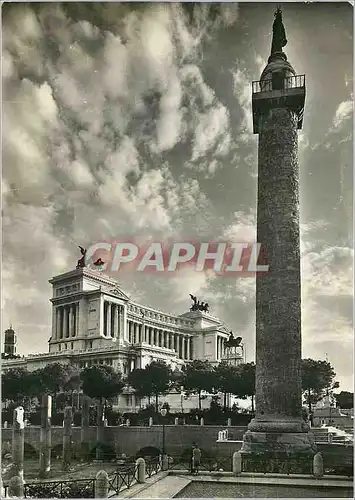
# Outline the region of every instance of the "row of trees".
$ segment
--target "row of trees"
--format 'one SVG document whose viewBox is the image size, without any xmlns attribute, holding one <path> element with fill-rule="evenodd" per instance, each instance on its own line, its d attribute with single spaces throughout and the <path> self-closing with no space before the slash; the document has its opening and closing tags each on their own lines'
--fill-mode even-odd
<svg viewBox="0 0 355 500">
<path fill-rule="evenodd" d="M 225 363 L 221 363 L 214 367 L 207 361 L 195 360 L 184 366 L 181 371 L 172 371 L 170 367 L 163 363 L 159 362 L 153 362 L 145 368 L 134 370 L 128 377 L 128 383 L 135 391 L 136 395 L 140 398 L 148 398 L 149 404 L 151 398 L 155 397 L 155 406 L 157 412 L 158 406 L 159 396 L 174 390 L 180 391 L 182 387 L 186 396 L 193 394 L 198 396 L 198 403 L 200 411 L 205 393 L 213 394 L 218 393 L 224 393 L 224 409 L 226 409 L 227 403 L 227 395 L 231 394 L 243 399 L 251 396 L 253 401 L 255 390 L 255 363 L 250 363 L 244 364 L 237 367 L 229 365 Z"/>
<path fill-rule="evenodd" d="M 74 367 L 70 365 L 64 365 L 60 363 L 49 364 L 42 368 L 30 372 L 23 368 L 16 368 L 7 370 L 2 376 L 2 401 L 11 402 L 16 405 L 19 404 L 30 410 L 33 399 L 39 399 L 42 394 L 50 394 L 53 396 L 54 408 L 59 393 L 71 394 L 81 386 L 81 379 L 79 371 Z"/>
<path fill-rule="evenodd" d="M 53 398 L 53 407 L 56 408 L 56 403 L 60 394 L 67 396 L 72 397 L 74 392 L 81 391 L 90 397 L 95 398 L 102 402 L 107 400 L 121 393 L 125 385 L 122 379 L 120 372 L 116 372 L 111 366 L 103 365 L 95 366 L 81 370 L 69 364 L 54 363 L 48 365 L 43 368 L 30 372 L 22 368 L 18 368 L 7 370 L 2 377 L 2 398 L 15 404 L 21 404 L 28 408 L 31 404 L 32 400 L 36 398 L 39 399 L 41 394 L 50 394 Z"/>
<path fill-rule="evenodd" d="M 126 379 L 109 365 L 95 365 L 80 371 L 75 367 L 58 363 L 50 364 L 43 368 L 30 372 L 21 368 L 7 370 L 2 378 L 2 391 L 3 399 L 29 407 L 33 399 L 44 393 L 52 394 L 54 401 L 54 409 L 59 392 L 72 398 L 74 392 L 81 391 L 89 397 L 105 402 L 122 393 L 125 387 L 131 386 L 140 401 L 147 397 L 149 405 L 153 397 L 156 411 L 158 411 L 159 397 L 170 392 L 184 390 L 186 396 L 193 394 L 198 396 L 200 410 L 206 393 L 213 394 L 222 393 L 224 410 L 228 402 L 227 394 L 231 394 L 240 399 L 251 398 L 252 410 L 254 412 L 255 378 L 255 363 L 248 363 L 233 367 L 223 362 L 213 367 L 208 361 L 195 360 L 183 367 L 181 371 L 173 370 L 163 362 L 154 361 L 143 369 L 137 369 L 131 372 Z M 329 362 L 304 359 L 302 363 L 302 385 L 305 402 L 309 409 L 326 394 L 340 386 L 335 380 L 335 373 Z M 350 398 L 344 393 L 339 393 L 337 401 L 348 405 Z"/>
<path fill-rule="evenodd" d="M 255 379 L 255 363 L 250 363 L 232 366 L 222 362 L 213 367 L 208 361 L 196 360 L 184 366 L 181 372 L 172 372 L 169 367 L 161 363 L 155 362 L 143 369 L 136 370 L 129 375 L 128 379 L 129 385 L 135 389 L 136 394 L 140 397 L 150 397 L 155 396 L 155 403 L 157 408 L 159 395 L 166 393 L 173 389 L 178 389 L 181 385 L 187 395 L 194 394 L 198 395 L 199 407 L 201 411 L 201 402 L 205 393 L 214 394 L 223 393 L 223 406 L 226 410 L 228 393 L 240 399 L 251 398 L 251 409 L 254 413 Z M 339 383 L 335 381 L 335 371 L 329 362 L 307 358 L 302 360 L 301 368 L 303 397 L 310 413 L 313 406 L 326 395 L 339 387 Z M 336 396 L 337 403 L 349 405 L 352 394 L 343 392 Z"/>
</svg>

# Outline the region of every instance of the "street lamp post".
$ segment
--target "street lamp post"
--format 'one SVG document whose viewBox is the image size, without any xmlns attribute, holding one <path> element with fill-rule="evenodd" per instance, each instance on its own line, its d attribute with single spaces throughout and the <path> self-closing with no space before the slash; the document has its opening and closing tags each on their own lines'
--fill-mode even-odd
<svg viewBox="0 0 355 500">
<path fill-rule="evenodd" d="M 165 447 L 165 418 L 167 414 L 167 409 L 165 408 L 161 408 L 160 412 L 162 417 L 163 417 L 162 422 L 163 431 L 162 436 L 162 470 L 167 470 L 167 459 Z"/>
</svg>

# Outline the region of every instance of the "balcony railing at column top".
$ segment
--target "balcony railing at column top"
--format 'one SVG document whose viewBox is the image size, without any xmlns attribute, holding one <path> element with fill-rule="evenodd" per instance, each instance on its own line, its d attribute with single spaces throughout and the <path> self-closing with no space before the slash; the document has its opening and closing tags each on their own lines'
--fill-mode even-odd
<svg viewBox="0 0 355 500">
<path fill-rule="evenodd" d="M 298 75 L 286 77 L 282 80 L 283 84 L 281 87 L 278 84 L 276 89 L 274 84 L 273 86 L 273 81 L 271 78 L 266 80 L 258 81 L 252 81 L 252 92 L 253 94 L 265 92 L 270 92 L 274 90 L 285 90 L 299 88 L 305 88 L 305 74 L 302 75 Z"/>
</svg>

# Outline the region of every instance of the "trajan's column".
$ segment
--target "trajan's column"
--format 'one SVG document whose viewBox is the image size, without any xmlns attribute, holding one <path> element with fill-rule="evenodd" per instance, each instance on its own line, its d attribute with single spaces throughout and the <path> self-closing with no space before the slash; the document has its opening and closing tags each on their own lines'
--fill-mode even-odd
<svg viewBox="0 0 355 500">
<path fill-rule="evenodd" d="M 299 197 L 298 132 L 302 125 L 305 96 L 305 75 L 297 75 L 288 61 L 283 49 L 287 42 L 280 8 L 275 13 L 271 54 L 259 82 L 253 82 L 252 98 L 254 133 L 259 135 L 258 170 L 257 239 L 264 249 L 269 272 L 256 278 L 256 415 L 249 425 L 245 435 L 242 450 L 244 469 L 265 471 L 265 467 L 274 472 L 284 472 L 291 463 L 290 471 L 300 472 L 311 465 L 311 458 L 316 451 L 308 425 L 301 419 L 302 401 L 300 365 L 301 361 L 301 297 L 300 264 Z"/>
</svg>

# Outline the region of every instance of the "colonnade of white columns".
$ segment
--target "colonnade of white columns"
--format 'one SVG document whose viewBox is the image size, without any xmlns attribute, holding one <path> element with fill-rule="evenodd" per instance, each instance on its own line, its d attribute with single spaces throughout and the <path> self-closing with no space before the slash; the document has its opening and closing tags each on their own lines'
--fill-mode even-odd
<svg viewBox="0 0 355 500">
<path fill-rule="evenodd" d="M 68 305 L 58 306 L 56 309 L 56 317 L 55 338 L 56 340 L 70 338 L 74 337 L 78 335 L 79 321 L 79 303 L 66 304 Z"/>
<path fill-rule="evenodd" d="M 216 354 L 217 360 L 218 360 L 222 359 L 224 355 L 226 339 L 218 335 L 216 340 L 217 342 L 217 356 Z"/>
<path fill-rule="evenodd" d="M 162 347 L 175 350 L 178 354 L 179 358 L 189 360 L 193 359 L 193 346 L 192 337 L 182 334 L 171 332 L 158 328 L 150 326 L 130 320 L 128 322 L 128 341 L 133 344 L 143 342 L 152 346 Z"/>
<path fill-rule="evenodd" d="M 112 337 L 119 338 L 121 331 L 123 335 L 124 327 L 124 306 L 122 305 L 106 301 L 104 303 L 104 335 L 108 337 Z"/>
</svg>

